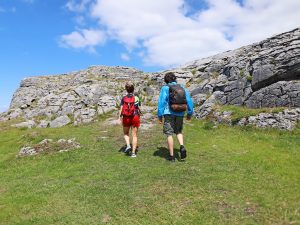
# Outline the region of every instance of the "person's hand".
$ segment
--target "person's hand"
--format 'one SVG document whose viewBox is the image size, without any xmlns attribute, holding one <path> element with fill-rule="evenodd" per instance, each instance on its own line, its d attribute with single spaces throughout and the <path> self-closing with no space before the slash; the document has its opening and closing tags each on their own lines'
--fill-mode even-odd
<svg viewBox="0 0 300 225">
<path fill-rule="evenodd" d="M 122 118 L 120 116 L 118 119 L 118 124 L 121 125 L 122 125 Z"/>
<path fill-rule="evenodd" d="M 158 120 L 161 125 L 163 121 L 162 122 L 162 117 L 158 117 Z"/>
<path fill-rule="evenodd" d="M 189 122 L 191 120 L 191 116 L 189 115 L 188 114 L 186 118 Z"/>
</svg>

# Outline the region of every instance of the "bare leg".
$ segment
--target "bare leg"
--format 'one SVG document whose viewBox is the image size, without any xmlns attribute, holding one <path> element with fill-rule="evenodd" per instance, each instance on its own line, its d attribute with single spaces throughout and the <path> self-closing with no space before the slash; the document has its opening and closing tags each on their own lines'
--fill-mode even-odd
<svg viewBox="0 0 300 225">
<path fill-rule="evenodd" d="M 167 142 L 169 150 L 170 156 L 174 156 L 174 147 L 173 138 L 171 135 L 167 137 Z"/>
<path fill-rule="evenodd" d="M 133 127 L 132 130 L 132 152 L 134 155 L 137 147 L 137 139 L 138 127 Z"/>
<path fill-rule="evenodd" d="M 183 142 L 184 144 L 183 139 L 183 135 L 184 134 L 181 133 L 177 134 L 177 138 L 180 145 L 184 145 Z"/>
<path fill-rule="evenodd" d="M 124 137 L 125 141 L 127 146 L 130 146 L 130 142 L 129 133 L 130 127 L 123 127 Z"/>
</svg>

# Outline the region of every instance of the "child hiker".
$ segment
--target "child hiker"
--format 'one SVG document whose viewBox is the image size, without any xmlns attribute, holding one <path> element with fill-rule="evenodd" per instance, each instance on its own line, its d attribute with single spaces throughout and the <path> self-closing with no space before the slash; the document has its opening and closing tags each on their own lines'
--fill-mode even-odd
<svg viewBox="0 0 300 225">
<path fill-rule="evenodd" d="M 134 86 L 132 83 L 128 82 L 125 86 L 126 92 L 127 90 L 127 95 L 122 98 L 121 102 L 121 106 L 119 114 L 119 120 L 121 124 L 122 122 L 123 128 L 124 137 L 126 144 L 126 148 L 124 152 L 126 153 L 131 151 L 131 157 L 135 158 L 136 156 L 137 142 L 137 137 L 138 129 L 140 125 L 140 109 L 141 103 L 139 98 L 133 94 L 134 92 Z M 132 129 L 132 147 L 131 149 L 129 133 L 131 127 Z"/>
</svg>

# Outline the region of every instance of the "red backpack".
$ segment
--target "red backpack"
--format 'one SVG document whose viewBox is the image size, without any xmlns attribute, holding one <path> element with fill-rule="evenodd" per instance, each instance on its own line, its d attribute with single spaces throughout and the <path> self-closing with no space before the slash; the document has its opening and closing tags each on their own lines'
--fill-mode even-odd
<svg viewBox="0 0 300 225">
<path fill-rule="evenodd" d="M 124 97 L 123 100 L 122 115 L 125 116 L 133 116 L 136 109 L 135 108 L 135 104 L 134 106 L 135 100 L 135 95 L 134 97 L 133 95 L 129 97 L 127 96 Z"/>
</svg>

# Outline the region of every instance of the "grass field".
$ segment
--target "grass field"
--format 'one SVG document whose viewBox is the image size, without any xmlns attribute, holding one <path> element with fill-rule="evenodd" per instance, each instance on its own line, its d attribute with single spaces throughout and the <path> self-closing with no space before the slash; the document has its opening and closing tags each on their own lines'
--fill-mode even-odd
<svg viewBox="0 0 300 225">
<path fill-rule="evenodd" d="M 19 225 L 34 224 L 185 224 L 300 224 L 300 127 L 291 132 L 223 126 L 215 128 L 208 122 L 193 121 L 185 125 L 184 133 L 188 156 L 187 161 L 171 163 L 164 160 L 167 153 L 165 141 L 159 125 L 146 132 L 140 132 L 139 141 L 140 150 L 137 158 L 131 158 L 118 151 L 124 145 L 120 127 L 106 127 L 101 121 L 86 126 L 51 129 L 25 129 L 10 128 L 9 124 L 1 123 L 0 131 L 0 224 Z M 25 157 L 15 157 L 23 145 L 35 144 L 46 138 L 58 139 L 73 137 L 81 144 L 83 148 L 63 153 L 55 152 Z"/>
</svg>

